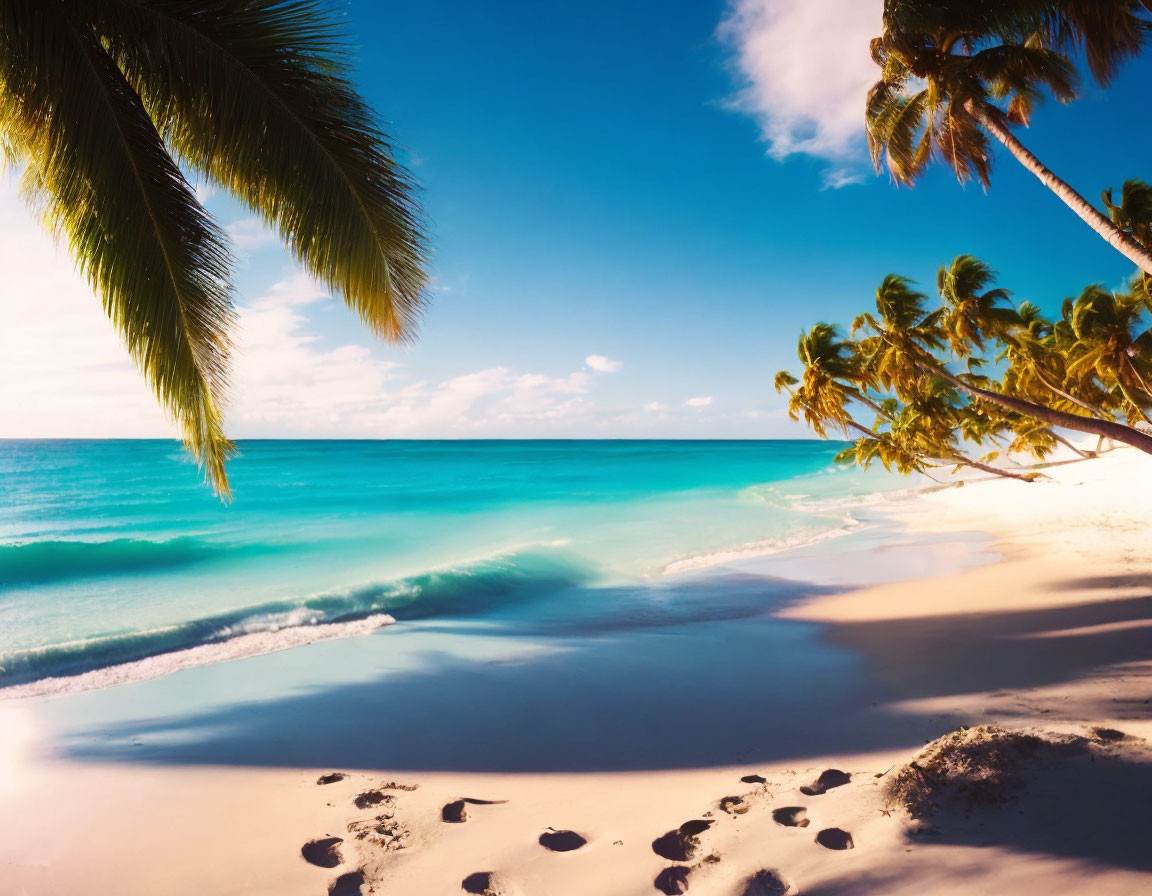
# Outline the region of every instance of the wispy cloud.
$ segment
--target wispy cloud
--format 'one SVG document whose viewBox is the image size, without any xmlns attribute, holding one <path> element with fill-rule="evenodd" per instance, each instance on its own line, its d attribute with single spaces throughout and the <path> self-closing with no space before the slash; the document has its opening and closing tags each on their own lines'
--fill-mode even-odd
<svg viewBox="0 0 1152 896">
<path fill-rule="evenodd" d="M 777 160 L 799 153 L 833 162 L 824 184 L 832 189 L 858 182 L 863 168 L 863 113 L 866 94 L 878 73 L 869 53 L 869 40 L 879 32 L 883 0 L 732 0 L 718 33 L 731 46 L 741 86 L 731 105 L 758 121 L 769 155 Z"/>
<path fill-rule="evenodd" d="M 204 204 L 217 195 L 217 190 L 215 186 L 208 182 L 204 181 L 193 181 L 193 188 L 197 201 Z"/>
<path fill-rule="evenodd" d="M 623 367 L 623 362 L 611 359 L 605 356 L 596 354 L 592 354 L 585 358 L 585 364 L 592 370 L 601 373 L 613 373 L 618 371 Z"/>
<path fill-rule="evenodd" d="M 0 437 L 41 436 L 137 437 L 175 434 L 129 357 L 91 288 L 79 274 L 67 252 L 50 239 L 18 197 L 11 178 L 0 178 L 0 269 L 4 275 L 4 292 L 0 302 L 0 395 Z"/>
<path fill-rule="evenodd" d="M 227 429 L 234 437 L 574 437 L 656 437 L 710 434 L 756 434 L 734 409 L 718 411 L 709 395 L 687 400 L 653 391 L 647 398 L 626 399 L 610 375 L 623 367 L 622 361 L 593 353 L 566 368 L 532 371 L 513 357 L 491 359 L 474 355 L 470 367 L 449 369 L 450 357 L 422 357 L 418 365 L 410 356 L 375 341 L 367 332 L 330 326 L 329 318 L 347 311 L 311 278 L 291 268 L 251 301 L 240 301 Z M 0 427 L 0 437 L 175 437 L 177 433 L 129 357 L 91 288 L 77 272 L 66 251 L 54 244 L 19 200 L 12 180 L 0 178 L 0 267 L 6 284 L 0 307 Z"/>
<path fill-rule="evenodd" d="M 228 224 L 225 228 L 235 247 L 243 251 L 249 251 L 273 244 L 277 242 L 277 237 L 265 223 L 256 217 L 247 217 Z"/>
<path fill-rule="evenodd" d="M 577 369 L 559 375 L 517 370 L 511 365 L 497 365 L 437 379 L 421 378 L 365 334 L 362 342 L 335 341 L 317 336 L 324 309 L 336 304 L 327 291 L 304 273 L 294 273 L 275 282 L 255 300 L 240 304 L 227 427 L 234 436 L 426 436 L 578 433 L 615 420 L 596 402 L 595 389 L 621 362 L 594 355 Z M 0 180 L 0 269 L 6 273 L 5 295 L 0 303 L 0 381 L 9 385 L 0 390 L 0 437 L 43 436 L 136 437 L 177 435 L 126 352 L 88 284 L 76 271 L 66 251 L 53 243 L 19 200 L 10 178 Z"/>
</svg>

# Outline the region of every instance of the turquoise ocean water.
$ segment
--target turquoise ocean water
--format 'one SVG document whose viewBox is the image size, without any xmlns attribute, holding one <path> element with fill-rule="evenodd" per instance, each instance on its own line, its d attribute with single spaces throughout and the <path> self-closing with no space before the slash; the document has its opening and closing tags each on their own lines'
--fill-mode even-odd
<svg viewBox="0 0 1152 896">
<path fill-rule="evenodd" d="M 214 499 L 177 443 L 162 441 L 0 441 L 0 686 L 83 672 L 257 633 L 288 633 L 319 624 L 349 624 L 385 612 L 401 620 L 480 615 L 516 604 L 554 609 L 580 586 L 650 582 L 849 533 L 860 527 L 857 510 L 873 494 L 909 486 L 904 480 L 834 466 L 836 445 L 811 441 L 719 442 L 659 441 L 245 441 L 230 470 L 235 498 L 227 507 Z"/>
</svg>

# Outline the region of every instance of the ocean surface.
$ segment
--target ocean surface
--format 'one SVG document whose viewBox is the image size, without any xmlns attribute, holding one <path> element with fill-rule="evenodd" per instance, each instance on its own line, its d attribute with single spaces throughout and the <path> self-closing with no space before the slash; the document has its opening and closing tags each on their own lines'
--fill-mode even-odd
<svg viewBox="0 0 1152 896">
<path fill-rule="evenodd" d="M 372 629 L 385 613 L 398 620 L 481 618 L 515 609 L 525 619 L 553 620 L 578 611 L 584 619 L 688 618 L 663 598 L 661 584 L 729 564 L 855 535 L 868 528 L 867 510 L 878 497 L 910 489 L 910 480 L 833 465 L 837 444 L 807 441 L 247 441 L 230 469 L 235 501 L 224 506 L 213 497 L 179 444 L 165 441 L 0 441 L 0 687 L 83 673 L 193 650 L 216 649 L 227 659 L 229 644 L 253 643 L 257 652 L 303 642 L 322 627 L 329 637 Z"/>
</svg>

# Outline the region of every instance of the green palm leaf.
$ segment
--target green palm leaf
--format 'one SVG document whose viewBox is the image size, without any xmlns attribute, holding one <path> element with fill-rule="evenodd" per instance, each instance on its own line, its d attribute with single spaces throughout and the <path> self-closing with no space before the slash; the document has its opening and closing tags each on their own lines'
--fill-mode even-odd
<svg viewBox="0 0 1152 896">
<path fill-rule="evenodd" d="M 347 81 L 345 45 L 326 4 L 310 0 L 88 0 L 82 3 L 0 0 L 0 153 L 24 168 L 24 190 L 53 230 L 63 237 L 145 375 L 219 494 L 229 496 L 224 463 L 234 449 L 222 429 L 234 319 L 227 241 L 197 200 L 173 155 L 242 199 L 279 233 L 306 268 L 346 300 L 376 334 L 395 341 L 413 337 L 427 293 L 427 244 L 413 185 L 373 114 Z"/>
<path fill-rule="evenodd" d="M 95 34 L 69 17 L 63 4 L 32 5 L 8 0 L 0 4 L 0 101 L 5 132 L 18 157 L 26 163 L 24 190 L 40 207 L 49 226 L 62 235 L 158 397 L 177 420 L 186 443 L 222 495 L 229 493 L 223 466 L 233 447 L 222 432 L 222 408 L 228 383 L 229 333 L 233 319 L 229 282 L 229 262 L 224 238 L 198 203 L 183 175 L 169 156 L 150 118 Z"/>
<path fill-rule="evenodd" d="M 164 0 L 90 0 L 94 17 L 118 61 L 179 155 L 214 181 L 235 193 L 280 233 L 300 261 L 327 286 L 340 293 L 373 331 L 391 341 L 413 336 L 425 298 L 427 249 L 411 186 L 373 114 L 346 79 L 343 41 L 320 3 L 309 0 L 248 0 L 244 2 L 203 4 Z"/>
</svg>

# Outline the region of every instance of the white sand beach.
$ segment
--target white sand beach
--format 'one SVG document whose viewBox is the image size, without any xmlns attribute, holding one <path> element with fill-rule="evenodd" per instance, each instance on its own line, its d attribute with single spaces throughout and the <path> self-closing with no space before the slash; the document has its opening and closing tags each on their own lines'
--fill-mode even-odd
<svg viewBox="0 0 1152 896">
<path fill-rule="evenodd" d="M 661 891 L 720 896 L 790 892 L 806 896 L 1084 893 L 1125 896 L 1152 888 L 1152 852 L 1142 840 L 1152 778 L 1152 505 L 1143 495 L 1148 458 L 1118 449 L 1094 461 L 1053 466 L 1041 482 L 980 481 L 907 499 L 891 507 L 910 532 L 946 539 L 987 532 L 999 560 L 950 574 L 845 590 L 824 588 L 772 608 L 773 625 L 788 620 L 849 663 L 755 674 L 760 621 L 744 618 L 711 630 L 712 648 L 670 629 L 626 661 L 629 632 L 617 632 L 593 650 L 517 648 L 459 665 L 460 702 L 438 702 L 435 678 L 414 676 L 408 685 L 413 704 L 371 682 L 302 686 L 278 704 L 245 703 L 244 678 L 260 664 L 338 657 L 356 664 L 403 629 L 215 666 L 98 693 L 0 702 L 0 812 L 7 821 L 0 847 L 0 891 L 7 895 L 81 893 L 91 896 L 370 893 L 406 896 L 467 892 L 551 896 L 638 896 Z M 1014 756 L 991 801 L 954 794 L 929 818 L 914 821 L 885 788 L 925 743 L 967 724 L 1047 732 L 1062 743 Z M 204 712 L 195 725 L 164 722 L 154 689 L 189 675 L 237 700 L 236 713 Z M 130 731 L 101 726 L 107 706 L 122 707 L 145 693 Z M 569 852 L 550 851 L 539 839 L 552 830 L 576 832 L 587 843 Z M 830 768 L 847 772 L 849 782 L 812 796 L 798 790 Z M 692 819 L 708 823 L 661 841 L 686 852 L 681 862 L 657 854 L 652 843 Z M 318 847 L 312 865 L 300 853 L 306 842 L 340 837 L 335 856 Z M 391 745 L 382 726 L 390 713 L 405 724 L 404 745 Z M 791 807 L 803 807 L 810 824 L 800 827 L 780 823 Z M 443 821 L 445 807 L 463 798 L 465 814 L 464 822 Z M 615 698 L 635 708 L 636 725 L 622 724 Z M 849 833 L 853 849 L 834 849 L 837 837 L 829 828 Z M 346 777 L 325 785 L 317 779 L 336 771 Z M 597 699 L 607 715 L 595 726 Z"/>
</svg>

